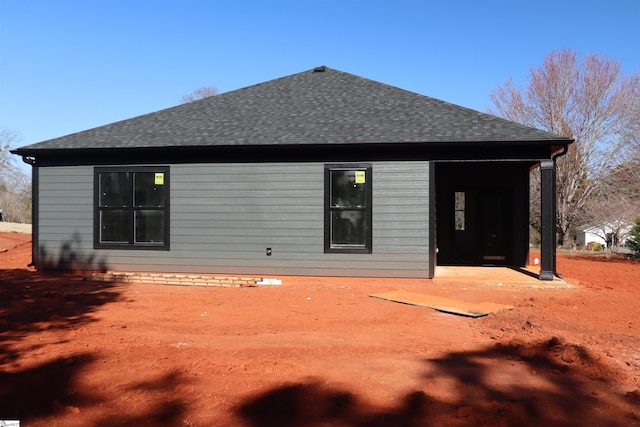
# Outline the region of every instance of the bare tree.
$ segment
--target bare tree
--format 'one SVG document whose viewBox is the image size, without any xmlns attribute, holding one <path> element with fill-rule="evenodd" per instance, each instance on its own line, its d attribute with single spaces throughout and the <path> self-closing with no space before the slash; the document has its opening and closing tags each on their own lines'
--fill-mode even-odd
<svg viewBox="0 0 640 427">
<path fill-rule="evenodd" d="M 628 126 L 622 130 L 626 132 L 624 138 L 628 141 L 624 155 L 630 167 L 625 169 L 625 173 L 629 181 L 636 183 L 640 187 L 640 96 L 640 76 L 635 76 L 636 81 L 631 85 L 634 90 L 627 93 L 628 99 L 626 100 L 628 119 L 627 118 Z"/>
<path fill-rule="evenodd" d="M 188 95 L 184 95 L 181 99 L 183 103 L 187 103 L 192 102 L 209 97 L 217 95 L 218 91 L 216 87 L 212 86 L 204 86 L 197 89 Z"/>
<path fill-rule="evenodd" d="M 15 158 L 10 152 L 10 150 L 16 142 L 18 138 L 16 134 L 6 129 L 0 129 L 0 179 L 7 175 L 15 165 Z"/>
<path fill-rule="evenodd" d="M 16 134 L 6 129 L 0 129 L 0 207 L 4 221 L 14 222 L 31 223 L 31 186 L 30 179 L 19 167 L 17 157 L 11 154 L 10 151 L 18 139 Z"/>
<path fill-rule="evenodd" d="M 627 236 L 634 219 L 640 214 L 640 181 L 638 174 L 639 163 L 632 161 L 627 161 L 610 171 L 596 187 L 591 198 L 586 203 L 583 219 L 585 223 L 593 226 L 598 230 L 596 234 L 607 242 L 607 246 L 614 252 Z"/>
<path fill-rule="evenodd" d="M 638 211 L 634 202 L 623 195 L 619 193 L 609 193 L 604 197 L 589 201 L 587 213 L 584 218 L 587 224 L 592 225 L 591 229 L 594 234 L 601 238 L 606 242 L 606 246 L 613 252 L 617 252 L 618 247 L 624 242 L 627 237 L 633 222 L 634 215 L 637 215 Z"/>
<path fill-rule="evenodd" d="M 639 135 L 632 130 L 640 122 L 639 98 L 640 80 L 637 75 L 626 76 L 621 73 L 619 63 L 608 58 L 595 55 L 586 55 L 579 63 L 576 53 L 566 48 L 549 54 L 538 69 L 532 67 L 528 85 L 524 88 L 516 87 L 511 79 L 491 93 L 490 97 L 495 107 L 488 112 L 523 124 L 575 139 L 567 154 L 559 159 L 557 165 L 557 223 L 560 241 L 565 244 L 565 238 L 586 209 L 586 205 L 604 176 L 622 162 L 622 154 Z M 539 186 L 535 186 L 532 196 L 539 197 Z"/>
</svg>

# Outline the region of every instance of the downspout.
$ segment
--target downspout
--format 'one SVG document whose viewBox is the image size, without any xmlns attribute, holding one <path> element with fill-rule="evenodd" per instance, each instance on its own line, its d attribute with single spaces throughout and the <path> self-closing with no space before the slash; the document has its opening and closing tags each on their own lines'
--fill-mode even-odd
<svg viewBox="0 0 640 427">
<path fill-rule="evenodd" d="M 26 155 L 22 155 L 22 161 L 32 167 L 32 259 L 28 267 L 33 267 L 36 263 L 36 251 L 39 246 L 38 229 L 38 211 L 39 197 L 38 199 L 39 187 L 38 183 L 39 177 L 38 168 L 36 164 L 36 160 L 34 157 L 30 157 Z"/>
<path fill-rule="evenodd" d="M 553 201 L 554 221 L 557 221 L 557 176 L 554 176 L 553 185 L 553 189 L 554 199 Z M 557 244 L 553 244 L 553 275 L 561 279 L 563 278 L 563 275 L 557 272 L 556 260 Z M 557 170 L 556 165 L 556 160 L 560 157 L 564 155 L 568 152 L 568 144 L 564 144 L 562 151 L 552 156 L 553 165 L 554 171 Z M 555 238 L 555 232 L 554 234 L 554 240 Z"/>
</svg>

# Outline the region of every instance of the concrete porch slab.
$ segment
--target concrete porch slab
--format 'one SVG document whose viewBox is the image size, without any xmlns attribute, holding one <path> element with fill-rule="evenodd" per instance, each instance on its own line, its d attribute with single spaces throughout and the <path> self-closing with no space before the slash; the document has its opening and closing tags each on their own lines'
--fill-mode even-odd
<svg viewBox="0 0 640 427">
<path fill-rule="evenodd" d="M 432 283 L 441 285 L 448 284 L 462 284 L 482 286 L 504 286 L 534 288 L 566 288 L 571 287 L 563 280 L 556 277 L 551 281 L 543 281 L 538 279 L 538 271 L 532 268 L 490 267 L 440 266 L 436 266 L 435 275 Z"/>
</svg>

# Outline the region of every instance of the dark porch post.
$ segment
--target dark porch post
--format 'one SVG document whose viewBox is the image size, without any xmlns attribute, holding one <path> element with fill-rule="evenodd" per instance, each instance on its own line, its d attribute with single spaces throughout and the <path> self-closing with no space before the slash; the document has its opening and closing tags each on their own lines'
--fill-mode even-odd
<svg viewBox="0 0 640 427">
<path fill-rule="evenodd" d="M 556 176 L 555 161 L 551 159 L 541 160 L 540 166 L 541 168 L 541 261 L 540 280 L 553 280 L 555 269 L 556 226 Z"/>
</svg>

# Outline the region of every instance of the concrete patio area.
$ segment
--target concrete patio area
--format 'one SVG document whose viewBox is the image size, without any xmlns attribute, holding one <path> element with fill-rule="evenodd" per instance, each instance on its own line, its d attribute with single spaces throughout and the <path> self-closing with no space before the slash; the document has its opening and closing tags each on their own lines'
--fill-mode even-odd
<svg viewBox="0 0 640 427">
<path fill-rule="evenodd" d="M 568 288 L 569 286 L 565 281 L 557 277 L 550 281 L 543 281 L 538 279 L 539 269 L 533 266 L 524 268 L 483 266 L 479 267 L 453 266 L 436 266 L 435 275 L 433 282 L 440 285 L 453 284 L 464 284 L 482 286 L 494 286 L 540 288 Z"/>
</svg>

